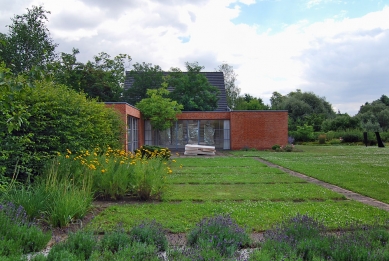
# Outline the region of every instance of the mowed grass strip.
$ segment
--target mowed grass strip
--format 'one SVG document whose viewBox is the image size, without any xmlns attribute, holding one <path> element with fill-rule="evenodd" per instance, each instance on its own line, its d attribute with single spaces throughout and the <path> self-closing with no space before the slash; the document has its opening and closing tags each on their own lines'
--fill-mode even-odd
<svg viewBox="0 0 389 261">
<path fill-rule="evenodd" d="M 228 213 L 242 226 L 246 227 L 249 232 L 257 232 L 267 230 L 289 217 L 295 216 L 297 214 L 305 214 L 320 219 L 329 227 L 333 229 L 345 227 L 353 222 L 359 222 L 365 224 L 373 224 L 378 221 L 382 224 L 389 219 L 389 213 L 385 211 L 353 201 L 334 201 L 330 200 L 321 202 L 282 202 L 260 201 L 246 201 L 238 202 L 234 201 L 212 202 L 209 201 L 200 203 L 190 201 L 186 201 L 175 203 L 164 202 L 158 203 L 142 203 L 112 206 L 106 209 L 94 218 L 92 222 L 88 224 L 87 229 L 91 229 L 97 232 L 111 231 L 117 228 L 119 223 L 122 229 L 128 230 L 139 223 L 142 220 L 148 220 L 153 219 L 162 224 L 169 231 L 173 233 L 184 233 L 195 227 L 195 226 L 202 218 L 220 214 Z"/>
<path fill-rule="evenodd" d="M 164 200 L 169 201 L 180 201 L 184 200 L 201 201 L 240 200 L 249 200 L 292 201 L 319 200 L 326 200 L 330 199 L 337 200 L 345 200 L 346 198 L 338 193 L 333 192 L 329 190 L 310 183 L 292 183 L 288 184 L 198 184 L 176 184 L 169 186 L 169 190 L 163 197 Z"/>
<path fill-rule="evenodd" d="M 286 183 L 300 183 L 305 181 L 285 173 L 278 174 L 266 173 L 235 173 L 233 170 L 232 173 L 225 172 L 221 173 L 207 173 L 203 174 L 201 173 L 179 174 L 173 172 L 173 174 L 169 176 L 168 181 L 171 184 L 208 184 L 210 183 L 215 184 L 219 183 L 226 184 L 263 184 Z"/>
<path fill-rule="evenodd" d="M 389 148 L 385 148 L 358 146 L 295 146 L 303 152 L 284 152 L 280 153 L 264 151 L 249 152 L 237 151 L 231 153 L 237 156 L 259 157 L 292 170 L 299 172 L 318 179 L 373 198 L 389 204 Z"/>
</svg>

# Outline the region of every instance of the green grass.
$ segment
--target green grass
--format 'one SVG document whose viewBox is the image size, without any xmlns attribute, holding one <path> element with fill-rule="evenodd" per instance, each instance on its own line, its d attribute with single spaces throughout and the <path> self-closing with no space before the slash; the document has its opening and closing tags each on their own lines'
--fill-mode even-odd
<svg viewBox="0 0 389 261">
<path fill-rule="evenodd" d="M 261 151 L 250 152 L 238 151 L 231 152 L 236 156 L 260 157 L 271 162 L 318 179 L 373 198 L 389 204 L 389 177 L 388 173 L 389 167 L 389 149 L 385 148 L 356 146 L 295 146 L 303 152 L 289 153 L 280 153 Z"/>
<path fill-rule="evenodd" d="M 112 206 L 106 209 L 97 216 L 94 219 L 87 227 L 96 231 L 111 231 L 117 228 L 117 224 L 121 223 L 124 229 L 129 230 L 141 220 L 150 219 L 154 219 L 163 225 L 165 229 L 174 233 L 187 232 L 195 226 L 202 218 L 225 213 L 231 214 L 231 217 L 236 220 L 239 225 L 247 227 L 249 231 L 262 231 L 270 229 L 274 225 L 279 223 L 288 217 L 294 216 L 298 213 L 316 217 L 324 222 L 325 225 L 333 229 L 340 227 L 344 227 L 347 222 L 357 222 L 369 224 L 373 224 L 377 219 L 382 220 L 389 220 L 389 213 L 385 211 L 353 201 L 335 201 L 329 200 L 321 202 L 310 201 L 304 202 L 290 202 L 248 201 L 225 201 L 221 202 L 209 201 L 198 203 L 199 202 L 186 201 L 175 203 L 164 202 L 160 203 L 143 203 Z"/>
<path fill-rule="evenodd" d="M 202 185 L 186 184 L 171 186 L 167 195 L 163 198 L 168 201 L 191 200 L 198 201 L 242 200 L 251 200 L 290 201 L 319 200 L 323 200 L 332 199 L 337 200 L 346 198 L 339 194 L 313 184 L 305 183 L 294 183 L 288 184 L 283 183 L 279 184 L 226 184 L 208 184 Z"/>
<path fill-rule="evenodd" d="M 197 157 L 193 158 L 177 158 L 176 163 L 172 165 L 173 174 L 169 175 L 167 180 L 169 192 L 164 195 L 164 202 L 131 204 L 110 207 L 98 215 L 88 227 L 98 231 L 108 231 L 114 229 L 120 222 L 125 228 L 130 229 L 140 220 L 153 219 L 162 224 L 168 230 L 173 233 L 186 232 L 194 227 L 202 218 L 220 214 L 230 214 L 241 226 L 245 226 L 251 231 L 261 231 L 269 229 L 286 218 L 298 214 L 305 214 L 316 217 L 323 221 L 325 225 L 333 229 L 344 226 L 350 222 L 356 222 L 372 224 L 379 220 L 383 222 L 389 219 L 389 212 L 353 201 L 347 200 L 341 195 L 284 173 L 277 169 L 268 167 L 252 157 L 218 157 L 208 158 Z M 279 154 L 300 156 L 304 153 L 288 153 L 248 152 L 255 156 L 264 155 L 275 156 Z M 308 160 L 299 165 L 307 164 Z M 339 156 L 345 152 L 335 154 Z M 300 161 L 296 157 L 294 161 Z M 245 154 L 240 156 L 249 156 Z"/>
</svg>

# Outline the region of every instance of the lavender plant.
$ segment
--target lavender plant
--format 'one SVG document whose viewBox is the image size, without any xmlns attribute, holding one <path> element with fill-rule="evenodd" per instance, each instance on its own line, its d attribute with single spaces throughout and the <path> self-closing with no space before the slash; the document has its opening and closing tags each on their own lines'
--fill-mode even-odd
<svg viewBox="0 0 389 261">
<path fill-rule="evenodd" d="M 132 242 L 138 242 L 156 246 L 159 251 L 166 251 L 168 246 L 168 242 L 165 234 L 165 230 L 163 229 L 162 225 L 154 220 L 150 221 L 151 220 L 146 220 L 131 229 L 129 234 Z"/>
<path fill-rule="evenodd" d="M 250 240 L 249 236 L 244 229 L 239 226 L 229 215 L 218 215 L 213 217 L 205 218 L 199 222 L 196 226 L 188 235 L 187 240 L 187 244 L 192 247 L 199 247 L 206 249 L 216 249 L 222 256 L 229 257 L 233 256 L 236 251 L 240 248 L 249 244 Z"/>
<path fill-rule="evenodd" d="M 22 206 L 18 206 L 10 202 L 0 203 L 0 256 L 9 256 L 21 253 L 26 253 L 38 251 L 44 248 L 50 239 L 52 235 L 43 232 L 33 223 L 29 221 L 26 213 Z"/>
</svg>

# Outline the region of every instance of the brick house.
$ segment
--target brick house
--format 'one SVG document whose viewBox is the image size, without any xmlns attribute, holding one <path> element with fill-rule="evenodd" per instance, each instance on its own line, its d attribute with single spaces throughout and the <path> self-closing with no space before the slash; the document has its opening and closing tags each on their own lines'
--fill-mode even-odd
<svg viewBox="0 0 389 261">
<path fill-rule="evenodd" d="M 267 110 L 257 111 L 231 111 L 227 106 L 223 73 L 219 72 L 202 72 L 211 84 L 220 90 L 218 105 L 216 111 L 197 111 L 193 112 L 185 111 L 178 115 L 173 127 L 167 130 L 160 132 L 153 130 L 149 121 L 144 119 L 137 108 L 129 104 L 120 102 L 116 103 L 106 103 L 107 106 L 113 107 L 120 112 L 127 127 L 125 150 L 132 151 L 143 145 L 157 145 L 176 150 L 184 149 L 186 144 L 194 144 L 215 146 L 217 150 L 238 150 L 244 148 L 269 149 L 276 144 L 283 145 L 287 144 L 288 138 L 288 112 Z M 127 76 L 125 88 L 130 88 L 133 81 Z"/>
</svg>

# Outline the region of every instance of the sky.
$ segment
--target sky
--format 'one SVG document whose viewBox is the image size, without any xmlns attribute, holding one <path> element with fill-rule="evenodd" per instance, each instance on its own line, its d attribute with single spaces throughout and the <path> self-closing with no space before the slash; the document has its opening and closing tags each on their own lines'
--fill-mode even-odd
<svg viewBox="0 0 389 261">
<path fill-rule="evenodd" d="M 47 25 L 54 42 L 59 44 L 57 52 L 71 53 L 73 48 L 78 48 L 80 52 L 77 57 L 79 61 L 86 62 L 102 51 L 113 57 L 121 53 L 131 55 L 132 61 L 126 66 L 129 71 L 136 62 L 144 62 L 159 66 L 166 71 L 173 67 L 185 68 L 185 62 L 196 62 L 205 67 L 203 71 L 214 71 L 223 63 L 229 64 L 237 75 L 237 83 L 242 95 L 246 93 L 262 99 L 265 104 L 270 104 L 270 98 L 274 91 L 284 95 L 299 89 L 303 92 L 312 92 L 332 104 L 335 112 L 347 113 L 352 116 L 359 112 L 360 105 L 379 99 L 383 94 L 389 96 L 389 0 L 220 0 L 68 0 L 64 1 L 50 0 L 0 0 L 0 32 L 7 33 L 12 17 L 17 14 L 25 14 L 27 8 L 41 5 L 50 12 Z"/>
</svg>

